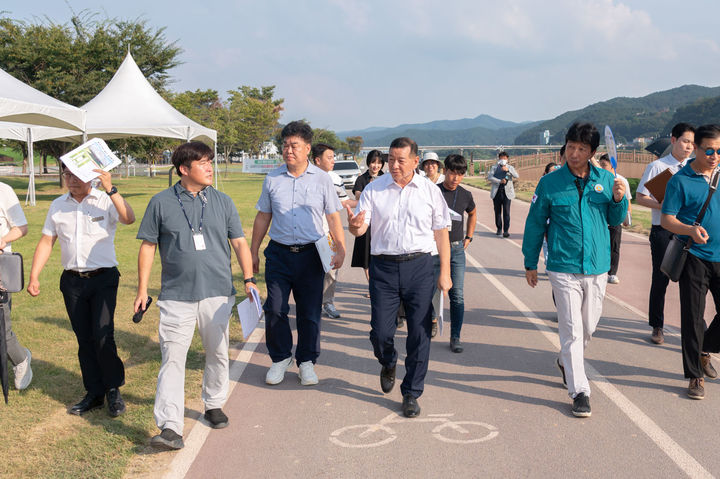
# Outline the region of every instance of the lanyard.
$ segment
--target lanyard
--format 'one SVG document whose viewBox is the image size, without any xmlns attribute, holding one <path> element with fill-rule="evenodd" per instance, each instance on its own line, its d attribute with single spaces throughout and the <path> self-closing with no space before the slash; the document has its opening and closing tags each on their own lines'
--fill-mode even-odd
<svg viewBox="0 0 720 479">
<path fill-rule="evenodd" d="M 176 197 L 179 203 L 188 224 L 193 234 L 195 233 L 194 229 L 190 221 L 180 197 L 179 193 L 177 191 L 176 184 L 173 188 Z M 202 233 L 203 220 L 205 207 L 207 202 L 206 198 L 203 191 L 197 193 L 200 198 L 202 205 L 200 221 L 199 228 L 199 233 Z"/>
</svg>

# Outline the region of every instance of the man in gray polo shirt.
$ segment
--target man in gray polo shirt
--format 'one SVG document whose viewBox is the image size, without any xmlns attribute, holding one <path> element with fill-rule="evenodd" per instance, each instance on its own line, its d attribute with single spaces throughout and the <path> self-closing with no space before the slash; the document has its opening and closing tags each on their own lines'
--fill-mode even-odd
<svg viewBox="0 0 720 479">
<path fill-rule="evenodd" d="M 256 288 L 252 274 L 252 260 L 237 211 L 230 197 L 212 188 L 214 152 L 202 142 L 189 142 L 178 147 L 172 155 L 172 161 L 181 181 L 156 195 L 150 200 L 136 238 L 143 240 L 138 256 L 138 291 L 134 306 L 136 312 L 146 307 L 148 295 L 147 291 L 154 254 L 158 246 L 162 263 L 161 288 L 158 304 L 160 312 L 159 336 L 162 358 L 158 379 L 154 411 L 154 418 L 162 433 L 151 439 L 152 446 L 167 449 L 179 449 L 183 447 L 185 360 L 197 325 L 207 355 L 202 386 L 202 397 L 205 407 L 205 418 L 213 428 L 227 427 L 228 419 L 221 409 L 227 397 L 229 383 L 228 354 L 228 325 L 236 294 L 232 281 L 230 247 L 234 250 L 245 277 L 245 293 L 250 297 L 250 288 Z"/>
<path fill-rule="evenodd" d="M 297 344 L 295 356 L 299 369 L 299 377 L 301 385 L 314 385 L 319 381 L 313 368 L 320 351 L 319 338 L 324 271 L 318 252 L 314 243 L 324 236 L 322 217 L 327 217 L 330 232 L 336 244 L 336 251 L 332 261 L 333 268 L 338 269 L 342 265 L 345 254 L 344 233 L 339 213 L 342 208 L 330 176 L 307 160 L 311 151 L 312 129 L 306 123 L 295 121 L 285 126 L 281 133 L 284 164 L 269 173 L 264 181 L 261 195 L 256 206 L 258 212 L 254 221 L 251 248 L 254 272 L 259 271 L 259 247 L 268 229 L 271 240 L 264 253 L 266 258 L 265 270 L 267 290 L 267 299 L 264 305 L 266 324 L 266 344 L 273 363 L 266 375 L 266 384 L 280 384 L 292 362 L 293 339 L 288 317 L 289 307 L 288 301 L 291 291 L 296 304 Z"/>
</svg>

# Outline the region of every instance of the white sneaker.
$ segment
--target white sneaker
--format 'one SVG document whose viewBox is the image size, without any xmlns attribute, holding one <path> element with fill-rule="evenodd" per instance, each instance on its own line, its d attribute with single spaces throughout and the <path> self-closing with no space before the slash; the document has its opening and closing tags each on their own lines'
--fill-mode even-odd
<svg viewBox="0 0 720 479">
<path fill-rule="evenodd" d="M 267 384 L 274 385 L 281 383 L 283 381 L 285 373 L 290 367 L 292 363 L 292 357 L 289 357 L 284 360 L 277 362 L 273 362 L 266 375 L 265 381 Z"/>
<path fill-rule="evenodd" d="M 620 282 L 620 281 L 617 275 L 609 275 L 608 278 L 607 282 L 610 284 L 619 284 Z"/>
<path fill-rule="evenodd" d="M 333 303 L 324 303 L 323 306 L 323 311 L 329 318 L 333 319 L 337 319 L 341 317 L 341 316 L 337 311 Z"/>
<path fill-rule="evenodd" d="M 303 385 L 316 385 L 319 381 L 317 376 L 314 370 L 314 366 L 312 361 L 307 361 L 299 364 L 299 373 L 300 383 Z"/>
<path fill-rule="evenodd" d="M 33 373 L 31 367 L 31 353 L 29 349 L 25 348 L 27 354 L 26 359 L 19 364 L 14 366 L 15 382 L 15 386 L 17 390 L 23 390 L 27 388 L 31 382 L 33 377 Z"/>
</svg>

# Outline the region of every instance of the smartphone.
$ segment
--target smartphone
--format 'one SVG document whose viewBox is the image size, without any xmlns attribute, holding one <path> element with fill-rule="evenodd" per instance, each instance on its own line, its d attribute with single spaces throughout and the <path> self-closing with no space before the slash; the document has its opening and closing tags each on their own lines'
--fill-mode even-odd
<svg viewBox="0 0 720 479">
<path fill-rule="evenodd" d="M 145 313 L 152 302 L 152 297 L 148 297 L 145 306 L 145 308 L 139 310 L 135 313 L 134 314 L 132 319 L 134 323 L 139 323 L 142 319 L 144 313 Z"/>
</svg>

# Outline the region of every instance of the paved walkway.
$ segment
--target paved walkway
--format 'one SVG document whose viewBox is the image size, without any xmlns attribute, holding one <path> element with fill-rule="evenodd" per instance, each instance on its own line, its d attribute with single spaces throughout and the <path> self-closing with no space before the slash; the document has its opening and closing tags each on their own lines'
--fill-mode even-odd
<svg viewBox="0 0 720 479">
<path fill-rule="evenodd" d="M 651 345 L 646 317 L 650 270 L 649 248 L 646 238 L 631 234 L 624 235 L 619 274 L 622 283 L 609 286 L 602 320 L 586 355 L 591 380 L 593 417 L 584 420 L 571 416 L 569 399 L 554 364 L 559 350 L 553 304 L 545 275 L 535 290 L 526 285 L 519 246 L 528 205 L 515 200 L 510 239 L 495 237 L 491 203 L 487 191 L 473 190 L 480 214 L 475 239 L 469 248 L 465 290 L 466 316 L 462 336 L 466 352 L 454 355 L 448 348 L 448 333 L 433 340 L 425 393 L 420 399 L 421 417 L 411 420 L 401 417 L 399 387 L 386 396 L 379 390 L 379 367 L 369 344 L 369 300 L 363 296 L 367 288 L 362 270 L 342 267 L 336 304 L 343 318 L 323 321 L 322 352 L 316 368 L 321 383 L 313 387 L 300 386 L 295 365 L 280 386 L 265 386 L 264 375 L 270 364 L 261 329 L 256 330 L 232 367 L 233 390 L 225 408 L 230 418 L 230 427 L 216 431 L 199 422 L 186 439 L 186 448 L 175 455 L 167 476 L 200 478 L 260 475 L 267 477 L 437 477 L 445 475 L 456 477 L 548 477 L 569 476 L 616 477 L 676 476 L 709 477 L 720 473 L 720 458 L 709 444 L 720 423 L 720 387 L 708 381 L 704 402 L 686 398 L 678 335 L 668 334 L 665 346 Z M 669 326 L 679 326 L 676 285 L 669 291 L 666 312 Z M 397 377 L 403 378 L 405 329 L 396 334 L 400 357 Z"/>
</svg>

